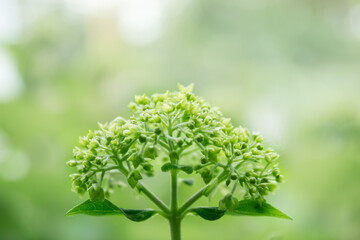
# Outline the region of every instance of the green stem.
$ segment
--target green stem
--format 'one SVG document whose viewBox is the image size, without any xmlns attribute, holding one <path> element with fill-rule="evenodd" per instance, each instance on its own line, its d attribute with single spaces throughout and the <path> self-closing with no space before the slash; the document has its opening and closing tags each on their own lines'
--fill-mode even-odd
<svg viewBox="0 0 360 240">
<path fill-rule="evenodd" d="M 165 213 L 168 214 L 169 212 L 169 210 L 165 203 L 163 202 L 153 193 L 142 184 L 140 183 L 138 183 L 136 187 L 140 192 L 144 193 L 145 197 L 146 196 Z"/>
<path fill-rule="evenodd" d="M 224 171 L 220 174 L 211 182 L 202 188 L 194 194 L 179 208 L 178 213 L 180 216 L 194 203 L 203 196 L 205 189 L 215 181 L 218 181 L 218 185 L 219 184 L 225 180 L 227 175 L 228 175 L 228 172 Z"/>
<path fill-rule="evenodd" d="M 156 205 L 166 214 L 169 214 L 169 209 L 166 204 L 153 193 L 148 189 L 141 183 L 139 182 L 136 186 L 136 188 L 146 196 Z M 120 164 L 116 167 L 126 176 L 128 176 L 129 172 L 122 164 Z M 119 159 L 117 155 L 115 155 L 113 156 L 119 160 Z"/>
<path fill-rule="evenodd" d="M 170 210 L 169 221 L 171 237 L 171 240 L 180 240 L 181 238 L 181 218 L 179 213 L 178 212 L 178 186 L 177 171 L 172 169 L 171 174 L 171 202 L 170 206 L 171 206 Z"/>
<path fill-rule="evenodd" d="M 181 240 L 181 218 L 169 218 L 169 222 L 171 235 L 171 240 Z"/>
</svg>

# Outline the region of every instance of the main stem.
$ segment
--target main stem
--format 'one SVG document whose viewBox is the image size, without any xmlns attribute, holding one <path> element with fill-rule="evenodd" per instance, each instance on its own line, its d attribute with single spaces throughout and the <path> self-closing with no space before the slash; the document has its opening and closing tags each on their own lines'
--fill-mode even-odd
<svg viewBox="0 0 360 240">
<path fill-rule="evenodd" d="M 171 201 L 170 210 L 169 221 L 171 237 L 171 240 L 181 240 L 181 217 L 179 213 L 178 215 L 178 190 L 177 175 L 177 171 L 175 170 L 171 170 Z"/>
</svg>

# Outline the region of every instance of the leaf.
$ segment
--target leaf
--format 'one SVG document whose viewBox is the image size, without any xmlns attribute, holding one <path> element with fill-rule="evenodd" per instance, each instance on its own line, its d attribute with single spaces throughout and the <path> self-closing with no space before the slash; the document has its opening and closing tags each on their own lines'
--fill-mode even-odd
<svg viewBox="0 0 360 240">
<path fill-rule="evenodd" d="M 136 222 L 140 222 L 148 219 L 157 213 L 156 211 L 151 209 L 129 209 L 119 208 L 108 200 L 106 199 L 103 201 L 98 200 L 94 201 L 88 200 L 80 204 L 69 210 L 66 214 L 67 216 L 79 214 L 84 214 L 94 216 L 117 215 L 123 215 L 129 219 Z"/>
<path fill-rule="evenodd" d="M 171 163 L 165 163 L 161 168 L 161 169 L 163 172 L 167 172 L 173 169 L 173 164 Z"/>
<path fill-rule="evenodd" d="M 98 200 L 94 201 L 88 200 L 80 204 L 69 210 L 66 214 L 67 216 L 79 214 L 84 214 L 94 216 L 112 215 L 123 214 L 121 210 L 115 205 L 108 200 L 106 199 L 103 201 Z"/>
<path fill-rule="evenodd" d="M 129 219 L 136 222 L 140 222 L 148 219 L 157 213 L 155 212 L 157 211 L 150 209 L 138 209 L 140 210 L 134 209 L 121 209 L 124 215 Z"/>
<path fill-rule="evenodd" d="M 179 170 L 183 171 L 188 174 L 191 174 L 193 171 L 193 167 L 189 166 L 181 165 L 170 163 L 165 163 L 161 168 L 161 169 L 163 172 L 167 172 L 171 170 Z"/>
<path fill-rule="evenodd" d="M 178 165 L 178 169 L 179 169 L 184 172 L 188 174 L 191 174 L 193 171 L 193 167 L 189 166 Z"/>
<path fill-rule="evenodd" d="M 258 201 L 252 200 L 242 200 L 241 202 L 240 200 L 236 208 L 232 211 L 228 211 L 227 214 L 232 215 L 239 216 L 243 215 L 252 216 L 263 216 L 274 217 L 292 220 L 292 218 L 288 216 L 279 210 L 267 203 L 263 202 L 261 206 Z"/>
<path fill-rule="evenodd" d="M 196 207 L 198 208 L 193 208 L 188 211 L 188 212 L 192 212 L 206 220 L 212 221 L 217 220 L 224 216 L 227 211 L 228 210 L 220 210 L 219 208 L 215 207 Z"/>
</svg>

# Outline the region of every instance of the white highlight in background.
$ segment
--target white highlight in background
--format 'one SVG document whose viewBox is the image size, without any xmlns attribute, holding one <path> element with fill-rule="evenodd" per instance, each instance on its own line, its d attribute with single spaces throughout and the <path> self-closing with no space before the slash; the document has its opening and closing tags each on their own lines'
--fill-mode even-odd
<svg viewBox="0 0 360 240">
<path fill-rule="evenodd" d="M 151 42 L 157 39 L 161 34 L 163 30 L 164 24 L 165 19 L 166 1 L 162 0 L 121 0 L 118 14 L 118 18 L 119 30 L 121 35 L 124 40 L 130 43 L 137 45 L 143 45 Z"/>
<path fill-rule="evenodd" d="M 21 22 L 18 1 L 10 0 L 0 0 L 0 42 L 15 42 L 19 37 L 21 29 Z"/>
<path fill-rule="evenodd" d="M 3 51 L 0 46 L 0 102 L 7 102 L 15 99 L 21 95 L 23 88 L 23 82 L 15 64 L 11 56 L 4 51 Z"/>
<path fill-rule="evenodd" d="M 348 15 L 348 22 L 351 33 L 358 39 L 360 40 L 360 4 L 358 4 L 350 8 Z"/>
</svg>

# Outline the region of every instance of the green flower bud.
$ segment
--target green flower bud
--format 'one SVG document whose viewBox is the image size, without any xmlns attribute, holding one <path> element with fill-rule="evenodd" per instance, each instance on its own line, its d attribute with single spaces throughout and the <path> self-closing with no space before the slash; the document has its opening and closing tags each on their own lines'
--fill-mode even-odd
<svg viewBox="0 0 360 240">
<path fill-rule="evenodd" d="M 117 146 L 119 144 L 119 140 L 117 139 L 111 141 L 111 145 Z"/>
<path fill-rule="evenodd" d="M 84 158 L 84 154 L 82 153 L 77 155 L 76 154 L 76 159 L 79 160 L 85 159 Z"/>
<path fill-rule="evenodd" d="M 80 178 L 81 175 L 77 173 L 73 174 L 71 174 L 69 175 L 72 181 L 73 181 Z"/>
<path fill-rule="evenodd" d="M 207 184 L 211 181 L 212 177 L 210 173 L 210 170 L 207 168 L 203 168 L 197 171 L 200 173 L 200 174 L 205 184 Z"/>
<path fill-rule="evenodd" d="M 187 133 L 185 134 L 187 138 L 192 138 L 193 137 L 193 133 L 189 132 L 185 132 Z"/>
<path fill-rule="evenodd" d="M 231 178 L 230 176 L 231 180 L 237 180 L 238 178 L 239 177 L 235 174 L 231 174 Z"/>
<path fill-rule="evenodd" d="M 283 182 L 284 178 L 282 175 L 277 175 L 275 179 L 276 181 L 276 182 L 280 183 Z"/>
<path fill-rule="evenodd" d="M 247 171 L 245 174 L 246 177 L 250 177 L 255 175 L 253 171 Z"/>
<path fill-rule="evenodd" d="M 227 149 L 225 149 L 225 156 L 228 158 L 232 157 L 231 156 L 231 152 Z"/>
<path fill-rule="evenodd" d="M 99 145 L 98 141 L 94 139 L 90 140 L 89 148 L 93 149 L 98 147 Z"/>
<path fill-rule="evenodd" d="M 95 164 L 99 165 L 102 164 L 102 158 L 100 157 L 96 157 L 95 162 Z"/>
<path fill-rule="evenodd" d="M 124 140 L 125 143 L 128 144 L 134 139 L 130 137 L 126 137 Z"/>
<path fill-rule="evenodd" d="M 271 148 L 267 148 L 265 151 L 265 153 L 268 153 L 273 152 L 275 151 Z"/>
<path fill-rule="evenodd" d="M 254 187 L 250 187 L 248 190 L 248 192 L 252 195 L 256 193 L 256 188 Z"/>
<path fill-rule="evenodd" d="M 86 147 L 89 143 L 89 139 L 86 137 L 79 137 L 79 143 L 81 147 Z"/>
<path fill-rule="evenodd" d="M 144 157 L 146 158 L 155 159 L 157 157 L 157 153 L 156 148 L 152 145 L 151 145 L 147 147 L 146 148 L 144 152 Z"/>
<path fill-rule="evenodd" d="M 261 155 L 261 151 L 256 148 L 252 148 L 251 151 L 253 155 Z"/>
<path fill-rule="evenodd" d="M 77 166 L 77 162 L 75 160 L 71 160 L 66 163 L 66 164 L 71 167 L 73 167 Z"/>
<path fill-rule="evenodd" d="M 190 129 L 194 129 L 195 127 L 195 122 L 192 120 L 190 120 L 187 124 L 187 125 L 189 128 Z"/>
<path fill-rule="evenodd" d="M 161 94 L 153 94 L 152 97 L 153 102 L 155 103 L 159 102 L 163 102 L 165 100 L 165 96 Z"/>
<path fill-rule="evenodd" d="M 145 94 L 141 96 L 135 96 L 135 100 L 138 104 L 145 105 L 149 104 L 150 102 L 150 100 Z"/>
<path fill-rule="evenodd" d="M 255 184 L 256 183 L 256 179 L 253 177 L 252 176 L 249 180 L 250 185 L 251 184 Z"/>
<path fill-rule="evenodd" d="M 164 104 L 162 107 L 162 109 L 165 113 L 169 113 L 173 111 L 174 107 L 173 106 L 168 104 Z"/>
<path fill-rule="evenodd" d="M 153 121 L 156 123 L 160 123 L 161 121 L 161 117 L 157 115 L 153 117 Z"/>
<path fill-rule="evenodd" d="M 140 164 L 144 162 L 144 160 L 143 156 L 140 155 L 135 153 L 133 157 L 131 158 L 130 156 L 129 160 L 131 160 L 133 164 L 134 168 L 137 168 Z"/>
<path fill-rule="evenodd" d="M 105 195 L 104 191 L 102 187 L 97 185 L 98 184 L 94 184 L 90 187 L 89 192 L 89 196 L 91 201 L 100 200 L 100 201 L 104 201 Z"/>
<path fill-rule="evenodd" d="M 91 162 L 86 160 L 86 161 L 83 162 L 84 167 L 89 168 L 91 167 Z"/>
<path fill-rule="evenodd" d="M 160 135 L 162 131 L 160 127 L 156 127 L 155 126 L 154 131 L 156 135 Z"/>
<path fill-rule="evenodd" d="M 200 143 L 204 140 L 204 136 L 202 134 L 198 134 L 195 138 L 197 142 L 201 142 Z"/>
<path fill-rule="evenodd" d="M 256 142 L 260 143 L 264 141 L 264 138 L 261 136 L 257 136 L 255 140 Z"/>
<path fill-rule="evenodd" d="M 187 138 L 186 137 L 185 142 L 188 146 L 191 145 L 192 145 L 193 141 L 191 138 Z"/>
<path fill-rule="evenodd" d="M 236 148 L 234 152 L 235 156 L 240 156 L 241 155 L 241 151 L 237 149 Z"/>
<path fill-rule="evenodd" d="M 236 149 L 241 150 L 242 148 L 242 144 L 241 143 L 238 143 L 234 144 L 234 149 Z"/>
<path fill-rule="evenodd" d="M 252 153 L 250 152 L 246 152 L 248 153 L 243 154 L 243 158 L 246 160 L 250 159 L 252 157 Z"/>
<path fill-rule="evenodd" d="M 151 173 L 154 169 L 153 166 L 149 163 L 144 163 L 142 166 L 145 171 L 150 171 Z"/>
<path fill-rule="evenodd" d="M 140 180 L 142 179 L 142 177 L 139 171 L 136 170 L 131 173 L 131 174 L 135 179 Z"/>
<path fill-rule="evenodd" d="M 265 157 L 265 159 L 267 162 L 271 162 L 271 158 L 270 154 L 266 154 Z"/>
<path fill-rule="evenodd" d="M 229 180 L 228 178 L 225 183 L 227 187 L 228 186 L 229 186 L 231 182 L 230 178 Z"/>
<path fill-rule="evenodd" d="M 278 187 L 276 184 L 272 183 L 267 186 L 270 192 L 274 192 Z"/>
<path fill-rule="evenodd" d="M 238 200 L 231 194 L 227 194 L 225 197 L 220 200 L 219 205 L 219 209 L 223 209 L 221 210 L 227 209 L 231 211 L 232 211 L 236 208 L 238 204 Z"/>
<path fill-rule="evenodd" d="M 141 143 L 145 143 L 147 141 L 147 137 L 144 135 L 142 133 L 139 137 L 140 144 Z"/>
<path fill-rule="evenodd" d="M 258 189 L 260 194 L 264 196 L 267 195 L 268 195 L 269 192 L 267 187 L 265 186 L 260 187 Z"/>
<path fill-rule="evenodd" d="M 261 143 L 257 143 L 256 146 L 257 149 L 259 150 L 263 150 L 263 145 Z"/>
<path fill-rule="evenodd" d="M 261 181 L 261 183 L 268 183 L 269 182 L 268 178 L 262 178 Z"/>
<path fill-rule="evenodd" d="M 276 168 L 275 169 L 274 168 L 272 172 L 273 176 L 275 176 L 276 177 L 280 175 L 280 170 Z"/>
<path fill-rule="evenodd" d="M 93 153 L 87 153 L 85 156 L 85 160 L 90 162 L 91 161 L 95 160 L 96 157 L 95 156 Z"/>
<path fill-rule="evenodd" d="M 139 171 L 138 170 L 134 170 L 134 171 L 130 173 L 128 177 L 128 181 L 129 185 L 133 188 L 137 185 L 138 181 L 142 179 L 142 177 Z"/>
<path fill-rule="evenodd" d="M 136 104 L 132 102 L 130 102 L 130 105 L 129 103 L 128 108 L 134 111 L 136 111 Z"/>
<path fill-rule="evenodd" d="M 280 155 L 274 152 L 270 153 L 269 153 L 271 160 L 274 161 L 278 159 Z"/>
<path fill-rule="evenodd" d="M 177 145 L 180 147 L 182 147 L 184 143 L 184 140 L 182 138 L 178 138 L 177 141 Z"/>
</svg>

